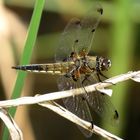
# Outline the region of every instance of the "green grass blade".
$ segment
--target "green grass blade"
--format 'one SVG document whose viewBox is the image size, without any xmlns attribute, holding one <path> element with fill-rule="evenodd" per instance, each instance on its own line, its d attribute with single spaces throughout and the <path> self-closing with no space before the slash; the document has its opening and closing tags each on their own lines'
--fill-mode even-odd
<svg viewBox="0 0 140 140">
<path fill-rule="evenodd" d="M 38 30 L 40 22 L 43 9 L 44 8 L 45 0 L 36 0 L 36 3 L 35 4 L 33 13 L 29 27 L 27 36 L 24 49 L 23 52 L 23 54 L 21 60 L 21 64 L 28 64 L 30 62 L 31 54 L 32 56 L 32 51 L 36 41 L 37 35 Z M 26 73 L 18 72 L 18 74 L 14 89 L 13 90 L 12 97 L 11 97 L 12 99 L 17 98 L 21 96 L 21 93 L 24 82 L 25 76 L 26 78 Z M 3 135 L 2 140 L 8 140 L 9 134 L 7 129 L 5 127 Z M 11 108 L 10 107 L 9 112 L 13 118 L 16 112 L 16 108 Z"/>
</svg>

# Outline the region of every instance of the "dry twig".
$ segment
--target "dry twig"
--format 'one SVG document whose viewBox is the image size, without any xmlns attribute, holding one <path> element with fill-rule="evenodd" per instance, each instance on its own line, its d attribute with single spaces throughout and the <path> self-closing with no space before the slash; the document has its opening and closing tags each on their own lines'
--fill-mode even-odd
<svg viewBox="0 0 140 140">
<path fill-rule="evenodd" d="M 95 125 L 94 124 L 92 128 L 92 124 L 79 118 L 78 117 L 67 110 L 53 101 L 52 100 L 60 99 L 63 98 L 73 96 L 73 92 L 77 94 L 75 95 L 84 94 L 84 92 L 79 93 L 78 91 L 83 91 L 83 90 L 73 89 L 74 90 L 63 91 L 51 93 L 33 97 L 22 97 L 17 99 L 13 99 L 4 101 L 0 101 L 0 107 L 2 108 L 6 108 L 14 106 L 24 105 L 35 104 L 39 104 L 48 108 L 52 110 L 65 118 L 66 118 L 76 124 L 79 125 L 84 128 L 105 138 L 109 140 L 122 140 L 122 139 L 100 128 Z M 110 90 L 105 90 L 104 88 L 109 86 L 113 84 L 117 84 L 117 83 L 131 79 L 137 82 L 140 82 L 140 71 L 135 71 L 137 72 L 129 72 L 125 74 L 122 74 L 118 76 L 113 77 L 104 81 L 104 82 L 88 86 L 85 87 L 86 91 L 90 93 L 98 89 L 106 94 L 111 96 L 111 94 Z"/>
<path fill-rule="evenodd" d="M 86 92 L 80 92 L 78 91 L 83 91 L 85 90 L 73 89 L 72 90 L 62 91 L 57 92 L 49 93 L 42 95 L 33 97 L 29 96 L 31 97 L 28 96 L 15 99 L 8 100 L 4 101 L 0 101 L 0 107 L 2 107 L 6 108 L 14 106 L 25 105 L 34 104 L 47 101 L 59 99 L 68 97 L 73 96 L 73 92 L 76 95 L 84 94 Z M 135 71 L 137 72 L 129 72 L 125 74 L 122 74 L 118 76 L 113 77 L 104 81 L 105 82 L 98 83 L 88 86 L 85 87 L 86 91 L 90 93 L 97 90 L 97 89 L 102 91 L 106 94 L 110 96 L 111 96 L 110 91 L 110 90 L 106 92 L 106 90 L 104 92 L 104 89 L 104 88 L 112 85 L 113 84 L 117 84 L 117 83 L 125 81 L 131 79 L 137 82 L 140 82 L 140 71 Z"/>
</svg>

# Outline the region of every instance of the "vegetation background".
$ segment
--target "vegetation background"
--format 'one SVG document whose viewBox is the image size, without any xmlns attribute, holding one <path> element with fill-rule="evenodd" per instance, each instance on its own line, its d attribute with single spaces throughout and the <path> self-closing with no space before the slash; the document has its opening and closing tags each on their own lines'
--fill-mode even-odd
<svg viewBox="0 0 140 140">
<path fill-rule="evenodd" d="M 27 74 L 23 72 L 18 73 L 11 69 L 11 66 L 19 64 L 40 63 L 54 62 L 54 58 L 55 50 L 59 41 L 59 39 L 64 28 L 71 18 L 76 17 L 81 17 L 84 10 L 95 2 L 91 0 L 29 0 L 20 1 L 18 0 L 1 0 L 0 5 L 0 40 L 1 44 L 0 51 L 0 86 L 1 100 L 23 96 L 32 96 L 36 94 L 42 94 L 57 91 L 57 85 L 56 83 L 58 76 L 35 74 L 29 73 Z M 108 77 L 114 76 L 120 74 L 130 71 L 139 70 L 140 66 L 140 46 L 139 48 L 140 40 L 140 18 L 139 14 L 140 10 L 140 0 L 98 0 L 104 9 L 104 13 L 98 28 L 96 32 L 91 53 L 106 56 L 112 60 L 112 67 L 108 73 Z M 15 118 L 23 132 L 24 138 L 32 140 L 55 140 L 60 139 L 75 140 L 77 139 L 82 140 L 86 139 L 75 125 L 57 115 L 53 112 L 40 107 L 36 105 L 18 107 Z M 140 91 L 140 84 L 132 81 L 129 81 L 112 86 L 113 90 L 112 102 L 118 110 L 120 115 L 120 120 L 117 127 L 111 127 L 105 124 L 105 120 L 100 120 L 99 126 L 101 126 L 110 132 L 127 140 L 131 139 L 136 140 L 140 139 Z M 6 140 L 8 136 L 3 130 L 3 124 L 1 121 L 0 133 L 3 140 Z M 101 139 L 100 136 L 93 135 L 90 139 Z M 11 113 L 15 115 L 15 109 L 10 109 Z M 63 102 L 57 101 L 61 104 Z"/>
</svg>

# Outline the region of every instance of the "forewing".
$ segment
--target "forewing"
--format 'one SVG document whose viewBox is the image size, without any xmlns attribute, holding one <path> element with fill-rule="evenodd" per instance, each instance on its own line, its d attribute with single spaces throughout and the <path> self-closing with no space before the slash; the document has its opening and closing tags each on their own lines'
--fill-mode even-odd
<svg viewBox="0 0 140 140">
<path fill-rule="evenodd" d="M 55 60 L 59 62 L 59 61 L 63 61 L 67 60 L 70 56 L 72 52 L 75 52 L 75 47 L 76 43 L 75 45 L 77 39 L 79 39 L 79 32 L 81 28 L 81 25 L 79 24 L 80 22 L 80 20 L 76 18 L 73 18 L 68 24 L 65 28 L 64 31 L 61 36 L 60 41 L 56 50 L 55 59 Z"/>
<path fill-rule="evenodd" d="M 103 9 L 99 4 L 95 4 L 97 5 L 92 6 L 92 8 L 88 11 L 86 16 L 85 16 L 81 22 L 81 29 L 79 33 L 80 38 L 79 39 L 78 46 L 77 44 L 77 49 L 79 52 L 83 50 L 88 54 L 88 53 L 90 50 L 92 45 L 95 32 L 98 25 L 100 21 L 101 17 L 103 13 Z"/>
<path fill-rule="evenodd" d="M 70 111 L 82 119 L 87 121 L 92 122 L 92 118 L 90 112 L 89 107 L 86 100 L 85 100 L 83 95 L 79 95 L 77 96 L 70 97 L 68 98 L 64 98 L 63 100 L 64 104 L 69 111 Z M 58 79 L 58 84 L 59 90 L 66 90 L 73 89 L 81 87 L 80 84 L 81 86 L 80 82 L 76 82 L 69 78 L 62 76 Z M 86 137 L 90 137 L 92 134 L 92 133 L 83 128 L 79 126 L 78 127 L 81 131 Z M 73 94 L 75 94 L 74 92 Z"/>
<path fill-rule="evenodd" d="M 58 61 L 63 61 L 68 60 L 72 52 L 75 52 L 76 54 L 80 54 L 83 50 L 87 55 L 92 45 L 93 40 L 95 31 L 98 25 L 102 15 L 103 11 L 102 7 L 99 5 L 95 5 L 97 6 L 93 6 L 87 14 L 83 20 L 80 20 L 76 18 L 72 19 L 65 28 L 63 34 L 62 32 L 61 38 L 56 51 L 55 60 Z"/>
<path fill-rule="evenodd" d="M 111 101 L 109 96 L 104 94 L 105 93 L 102 93 L 97 90 L 97 91 L 90 93 L 85 94 L 85 97 L 92 109 L 100 116 L 112 125 L 113 125 L 113 126 L 117 124 L 119 117 L 118 113 Z M 97 83 L 97 79 L 96 75 L 90 75 L 85 81 L 84 79 L 83 86 L 86 86 L 92 84 Z"/>
</svg>

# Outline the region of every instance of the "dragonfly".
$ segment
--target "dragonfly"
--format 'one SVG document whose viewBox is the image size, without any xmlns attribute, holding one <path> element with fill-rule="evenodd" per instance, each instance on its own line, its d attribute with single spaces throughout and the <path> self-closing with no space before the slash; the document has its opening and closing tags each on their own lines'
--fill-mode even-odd
<svg viewBox="0 0 140 140">
<path fill-rule="evenodd" d="M 41 73 L 48 73 L 56 75 L 59 75 L 59 78 L 57 79 L 58 89 L 64 91 L 62 90 L 67 90 L 74 89 L 78 88 L 86 94 L 78 95 L 74 95 L 77 93 L 73 93 L 73 97 L 63 98 L 63 102 L 66 108 L 82 119 L 90 122 L 94 122 L 91 113 L 91 108 L 100 116 L 104 118 L 105 115 L 108 114 L 107 120 L 112 124 L 116 123 L 119 117 L 119 115 L 117 111 L 107 95 L 97 90 L 90 93 L 86 91 L 85 86 L 97 83 L 98 82 L 102 82 L 102 79 L 108 78 L 102 73 L 108 70 L 111 66 L 111 61 L 107 58 L 100 56 L 92 56 L 88 55 L 91 48 L 95 32 L 103 14 L 103 7 L 99 6 L 93 6 L 91 9 L 83 19 L 73 18 L 66 26 L 61 36 L 60 41 L 56 50 L 55 57 L 55 63 L 37 64 L 22 65 L 14 66 L 11 68 L 18 70 Z M 86 137 L 92 136 L 92 133 L 80 127 L 79 128 Z"/>
</svg>

